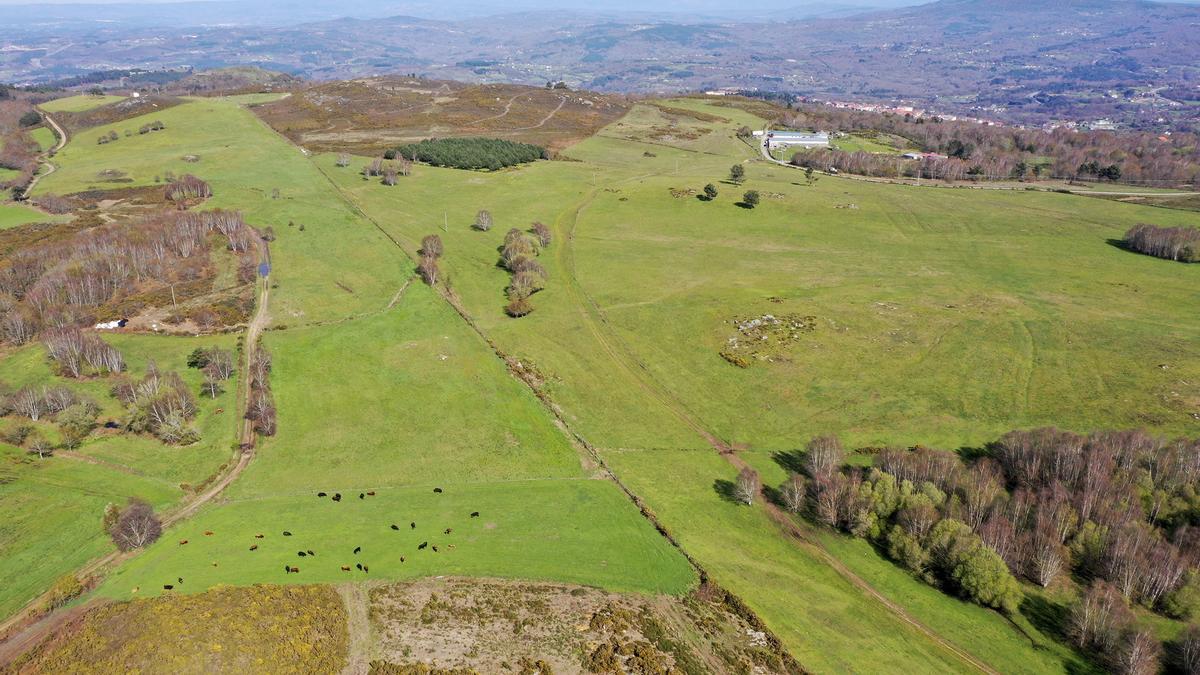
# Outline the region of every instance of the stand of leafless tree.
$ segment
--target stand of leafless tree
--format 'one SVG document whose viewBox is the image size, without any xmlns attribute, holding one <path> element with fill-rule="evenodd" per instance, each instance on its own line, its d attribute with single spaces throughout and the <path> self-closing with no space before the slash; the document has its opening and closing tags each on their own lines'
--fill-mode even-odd
<svg viewBox="0 0 1200 675">
<path fill-rule="evenodd" d="M 893 156 L 825 151 L 798 153 L 798 164 L 876 176 L 916 176 L 948 180 L 1023 179 L 1083 179 L 1200 187 L 1200 137 L 1189 133 L 1177 133 L 1166 136 L 1148 133 L 1071 130 L 1066 128 L 1047 131 L 955 121 L 859 111 L 810 104 L 780 117 L 779 123 L 796 128 L 865 133 L 879 132 L 901 137 L 920 150 L 947 156 L 943 159 L 909 162 Z"/>
<path fill-rule="evenodd" d="M 255 431 L 264 436 L 273 436 L 277 430 L 276 410 L 270 385 L 270 374 L 272 366 L 271 353 L 259 345 L 249 365 L 249 395 L 246 418 L 252 421 Z"/>
<path fill-rule="evenodd" d="M 1163 227 L 1147 224 L 1137 224 L 1125 234 L 1124 243 L 1130 249 L 1141 253 L 1174 261 L 1191 262 L 1200 262 L 1200 229 L 1185 226 L 1175 227 Z"/>
<path fill-rule="evenodd" d="M 11 344 L 24 344 L 41 333 L 91 324 L 98 309 L 125 297 L 176 284 L 199 281 L 211 273 L 209 258 L 210 237 L 217 233 L 231 251 L 244 258 L 250 254 L 256 234 L 238 212 L 217 210 L 204 212 L 165 212 L 132 221 L 108 224 L 78 232 L 74 236 L 43 242 L 22 248 L 0 260 L 0 337 Z M 112 353 L 92 349 L 86 356 L 113 371 L 118 369 Z M 70 360 L 63 366 L 74 371 L 72 350 L 83 356 L 83 345 L 69 342 L 51 350 L 65 349 Z"/>
</svg>

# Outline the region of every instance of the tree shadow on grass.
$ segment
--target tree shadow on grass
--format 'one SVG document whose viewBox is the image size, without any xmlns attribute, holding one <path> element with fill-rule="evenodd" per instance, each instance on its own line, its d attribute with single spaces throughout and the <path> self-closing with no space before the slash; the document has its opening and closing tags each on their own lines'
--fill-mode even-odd
<svg viewBox="0 0 1200 675">
<path fill-rule="evenodd" d="M 1105 243 L 1115 248 L 1128 252 L 1136 253 L 1138 252 L 1133 249 L 1122 239 L 1108 238 Z"/>
<path fill-rule="evenodd" d="M 736 485 L 731 481 L 723 479 L 715 479 L 713 485 L 714 491 L 725 501 L 735 504 L 742 504 L 742 501 L 737 498 L 736 493 Z"/>
<path fill-rule="evenodd" d="M 756 207 L 743 201 L 738 201 L 735 205 L 740 208 L 747 210 L 752 210 Z"/>
<path fill-rule="evenodd" d="M 794 450 L 790 451 L 780 451 L 772 454 L 772 460 L 779 466 L 789 473 L 805 474 L 804 461 L 807 453 L 802 450 Z"/>
<path fill-rule="evenodd" d="M 1069 608 L 1064 605 L 1052 602 L 1041 594 L 1027 594 L 1019 609 L 1020 613 L 1029 620 L 1031 624 L 1044 634 L 1064 642 L 1068 639 L 1067 630 L 1067 623 L 1069 619 Z"/>
</svg>

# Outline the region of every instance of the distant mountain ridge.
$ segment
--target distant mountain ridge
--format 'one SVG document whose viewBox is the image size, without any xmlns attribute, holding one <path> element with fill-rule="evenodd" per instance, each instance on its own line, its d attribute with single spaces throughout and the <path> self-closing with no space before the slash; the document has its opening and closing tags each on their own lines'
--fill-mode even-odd
<svg viewBox="0 0 1200 675">
<path fill-rule="evenodd" d="M 1051 3 L 1032 0 L 940 0 L 934 3 L 838 16 L 794 18 L 794 11 L 780 11 L 769 21 L 719 21 L 698 14 L 682 20 L 648 19 L 639 14 L 532 11 L 449 21 L 406 15 L 367 19 L 339 18 L 276 28 L 190 27 L 179 16 L 170 29 L 104 24 L 77 31 L 48 32 L 44 27 L 0 28 L 0 81 L 38 82 L 106 67 L 203 68 L 248 64 L 318 79 L 338 79 L 388 73 L 415 73 L 465 81 L 540 84 L 552 80 L 602 91 L 660 92 L 720 88 L 792 92 L 816 97 L 905 102 L 997 118 L 1040 120 L 1062 117 L 1195 118 L 1200 62 L 1200 5 L 1132 0 L 1067 0 Z M 373 11 L 417 3 L 373 3 Z M 349 14 L 364 1 L 348 0 L 340 6 Z M 19 30 L 33 31 L 29 37 L 2 35 Z"/>
</svg>

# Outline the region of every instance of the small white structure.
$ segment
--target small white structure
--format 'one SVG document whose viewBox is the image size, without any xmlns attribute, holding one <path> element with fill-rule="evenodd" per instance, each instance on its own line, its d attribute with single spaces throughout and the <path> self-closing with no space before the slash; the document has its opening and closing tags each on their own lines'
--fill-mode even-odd
<svg viewBox="0 0 1200 675">
<path fill-rule="evenodd" d="M 124 327 L 127 323 L 127 319 L 119 319 L 106 322 L 97 323 L 94 327 L 97 330 L 113 330 Z"/>
<path fill-rule="evenodd" d="M 785 149 L 794 147 L 809 148 L 824 148 L 830 146 L 830 135 L 826 132 L 808 133 L 788 131 L 770 131 L 766 134 L 768 150 Z"/>
</svg>

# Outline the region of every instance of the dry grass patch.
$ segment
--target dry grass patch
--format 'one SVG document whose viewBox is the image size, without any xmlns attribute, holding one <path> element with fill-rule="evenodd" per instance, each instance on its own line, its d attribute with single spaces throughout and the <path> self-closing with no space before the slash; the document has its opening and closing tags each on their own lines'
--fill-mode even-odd
<svg viewBox="0 0 1200 675">
<path fill-rule="evenodd" d="M 756 620 L 718 589 L 707 585 L 681 599 L 665 596 L 653 597 L 611 593 L 588 587 L 489 580 L 450 578 L 374 587 L 370 593 L 370 621 L 376 644 L 372 673 L 440 672 L 455 673 L 491 672 L 700 673 L 731 672 L 798 672 L 801 667 L 779 649 L 774 637 L 758 628 Z"/>
<path fill-rule="evenodd" d="M 516 85 L 478 85 L 399 77 L 385 77 L 316 84 L 287 98 L 254 108 L 257 115 L 295 142 L 317 151 L 346 151 L 362 154 L 377 154 L 400 143 L 434 137 L 482 136 L 528 143 L 559 150 L 591 136 L 602 127 L 624 115 L 628 107 L 623 97 Z"/>
<path fill-rule="evenodd" d="M 322 586 L 258 586 L 249 588 L 221 588 L 199 595 L 169 596 L 101 606 L 73 620 L 12 665 L 13 672 L 169 672 L 173 673 L 256 672 L 337 672 L 345 664 L 348 644 L 345 607 L 334 588 Z"/>
</svg>

